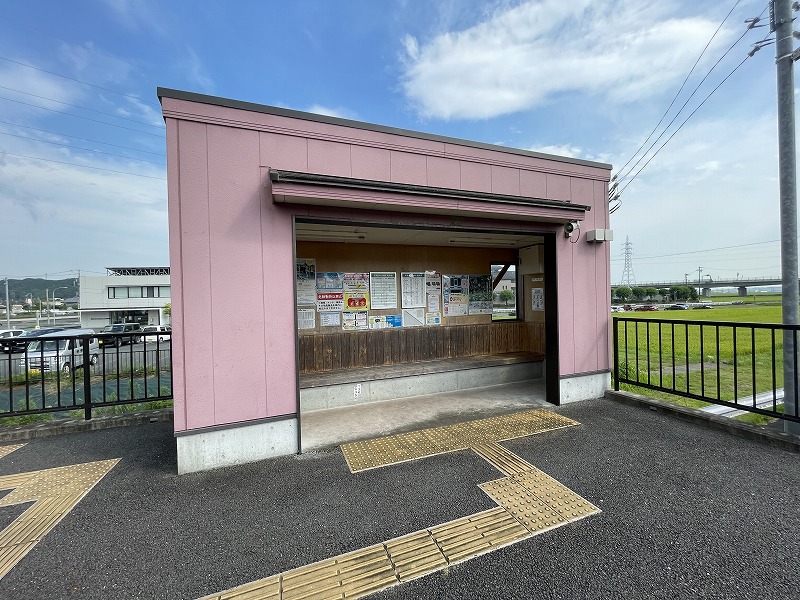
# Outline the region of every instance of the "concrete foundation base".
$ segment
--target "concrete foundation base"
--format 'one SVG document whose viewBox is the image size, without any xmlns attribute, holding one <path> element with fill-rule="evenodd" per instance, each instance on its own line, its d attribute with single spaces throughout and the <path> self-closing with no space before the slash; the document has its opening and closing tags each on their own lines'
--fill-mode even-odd
<svg viewBox="0 0 800 600">
<path fill-rule="evenodd" d="M 199 430 L 177 434 L 177 451 L 178 473 L 182 474 L 247 463 L 278 456 L 298 453 L 298 423 L 296 418 L 287 419 L 228 427 L 223 429 Z"/>
<path fill-rule="evenodd" d="M 449 392 L 537 379 L 541 378 L 543 371 L 542 362 L 536 361 L 439 372 L 425 373 L 371 380 L 351 381 L 329 385 L 303 388 L 301 384 L 300 397 L 301 412 L 311 411 L 360 405 L 396 399 Z"/>
<path fill-rule="evenodd" d="M 611 388 L 611 373 L 597 373 L 588 375 L 577 375 L 560 379 L 560 395 L 561 404 L 603 397 L 607 390 Z"/>
</svg>

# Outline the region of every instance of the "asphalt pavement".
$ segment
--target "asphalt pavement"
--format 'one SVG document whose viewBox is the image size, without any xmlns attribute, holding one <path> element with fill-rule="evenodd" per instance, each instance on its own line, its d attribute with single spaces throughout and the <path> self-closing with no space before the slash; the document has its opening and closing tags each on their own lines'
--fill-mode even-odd
<svg viewBox="0 0 800 600">
<path fill-rule="evenodd" d="M 123 460 L 0 581 L 2 599 L 196 598 L 494 507 L 494 503 L 476 486 L 501 475 L 472 451 L 460 451 L 351 475 L 338 448 L 178 477 L 171 422 L 149 424 L 35 439 L 0 460 L 0 476 L 117 457 Z M 600 508 L 603 512 L 372 596 L 379 599 L 456 598 L 784 598 L 797 597 L 800 581 L 796 560 L 800 553 L 800 460 L 798 454 L 680 420 L 663 413 L 604 399 L 553 408 L 581 425 L 502 443 Z M 0 527 L 6 527 L 26 506 L 0 508 Z"/>
</svg>

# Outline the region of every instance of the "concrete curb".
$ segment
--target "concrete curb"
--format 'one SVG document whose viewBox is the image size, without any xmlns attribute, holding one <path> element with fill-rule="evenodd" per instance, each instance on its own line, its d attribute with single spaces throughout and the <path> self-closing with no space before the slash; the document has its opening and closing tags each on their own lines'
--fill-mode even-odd
<svg viewBox="0 0 800 600">
<path fill-rule="evenodd" d="M 609 399 L 634 405 L 646 406 L 653 410 L 662 410 L 673 415 L 682 420 L 701 424 L 713 429 L 723 431 L 736 436 L 764 443 L 771 446 L 794 452 L 800 453 L 800 437 L 782 432 L 769 430 L 758 426 L 713 414 L 693 408 L 679 406 L 663 401 L 630 392 L 607 390 L 604 396 Z"/>
<path fill-rule="evenodd" d="M 105 417 L 94 418 L 88 421 L 79 419 L 65 420 L 58 420 L 37 424 L 5 428 L 0 428 L 0 442 L 12 442 L 59 435 L 135 425 L 173 420 L 173 409 L 159 409 Z"/>
</svg>

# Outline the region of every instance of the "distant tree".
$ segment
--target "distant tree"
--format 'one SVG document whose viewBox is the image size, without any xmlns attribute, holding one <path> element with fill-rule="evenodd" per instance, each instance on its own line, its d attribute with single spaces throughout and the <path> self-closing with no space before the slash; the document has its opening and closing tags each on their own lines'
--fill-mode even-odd
<svg viewBox="0 0 800 600">
<path fill-rule="evenodd" d="M 681 297 L 683 286 L 673 286 L 668 289 L 669 296 L 672 301 L 676 301 L 682 299 L 686 299 Z"/>
<path fill-rule="evenodd" d="M 507 306 L 509 301 L 513 299 L 515 295 L 513 291 L 507 289 L 503 289 L 499 294 L 500 300 Z"/>
<path fill-rule="evenodd" d="M 615 294 L 617 298 L 623 301 L 627 301 L 632 295 L 632 290 L 629 286 L 621 285 L 615 289 Z"/>
<path fill-rule="evenodd" d="M 670 289 L 666 288 L 661 288 L 658 290 L 658 294 L 663 298 L 661 299 L 669 298 L 670 294 Z"/>
<path fill-rule="evenodd" d="M 692 287 L 689 288 L 690 292 L 690 297 L 692 301 L 696 301 L 699 299 L 698 294 L 696 288 Z"/>
<path fill-rule="evenodd" d="M 164 315 L 171 316 L 171 303 L 166 303 L 163 308 Z"/>
<path fill-rule="evenodd" d="M 644 288 L 645 295 L 651 300 L 658 294 L 658 290 L 656 288 L 652 287 L 646 287 L 648 288 Z"/>
<path fill-rule="evenodd" d="M 634 287 L 633 289 L 632 287 L 632 295 L 635 300 L 640 301 L 645 297 L 646 293 L 645 288 L 638 287 Z"/>
</svg>

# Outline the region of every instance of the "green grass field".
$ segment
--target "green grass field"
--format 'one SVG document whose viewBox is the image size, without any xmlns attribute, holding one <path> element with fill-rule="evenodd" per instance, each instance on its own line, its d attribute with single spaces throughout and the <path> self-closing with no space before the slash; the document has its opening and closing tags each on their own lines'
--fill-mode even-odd
<svg viewBox="0 0 800 600">
<path fill-rule="evenodd" d="M 759 302 L 732 306 L 719 306 L 709 310 L 669 310 L 653 312 L 614 313 L 614 317 L 643 319 L 638 323 L 619 323 L 618 347 L 620 371 L 632 380 L 726 401 L 746 401 L 755 394 L 783 387 L 782 357 L 783 333 L 779 330 L 744 327 L 744 324 L 779 324 L 781 320 L 780 294 L 766 298 L 758 297 Z M 700 401 L 623 383 L 621 388 L 687 406 L 700 407 L 708 405 Z M 763 416 L 749 415 L 748 420 L 764 421 Z M 652 320 L 686 321 L 665 323 L 648 323 Z M 731 325 L 712 325 L 707 322 L 725 322 Z"/>
</svg>

